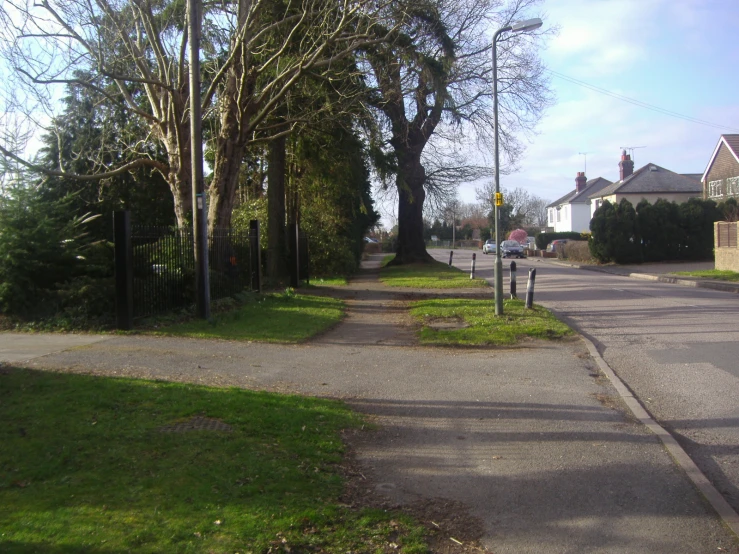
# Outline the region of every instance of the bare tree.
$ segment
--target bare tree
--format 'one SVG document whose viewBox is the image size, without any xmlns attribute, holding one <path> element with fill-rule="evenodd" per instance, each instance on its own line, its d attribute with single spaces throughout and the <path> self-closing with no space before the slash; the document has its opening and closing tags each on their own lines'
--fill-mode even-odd
<svg viewBox="0 0 739 554">
<path fill-rule="evenodd" d="M 532 226 L 545 226 L 547 216 L 546 211 L 546 207 L 549 202 L 521 188 L 517 188 L 510 190 L 502 188 L 504 203 L 511 207 L 511 215 L 521 222 L 523 225 Z M 476 198 L 481 205 L 485 206 L 488 211 L 493 211 L 493 202 L 495 187 L 494 183 L 491 181 L 476 189 Z"/>
<path fill-rule="evenodd" d="M 437 153 L 467 134 L 475 134 L 483 143 L 492 131 L 490 42 L 487 34 L 489 29 L 522 18 L 538 0 L 515 0 L 507 5 L 498 0 L 409 0 L 395 4 L 381 14 L 391 27 L 399 24 L 398 40 L 363 50 L 363 59 L 371 71 L 373 89 L 369 102 L 382 116 L 381 130 L 385 155 L 393 161 L 385 175 L 395 175 L 394 186 L 398 196 L 399 232 L 395 263 L 399 264 L 430 260 L 423 239 L 424 203 L 430 194 L 439 197 L 438 204 L 443 205 L 450 195 L 449 190 L 468 173 L 467 177 L 480 176 L 473 168 L 437 162 L 431 171 L 427 170 L 427 144 Z M 537 37 L 510 35 L 499 45 L 500 55 L 501 143 L 506 163 L 513 164 L 522 151 L 518 135 L 532 128 L 550 99 L 542 68 L 532 45 Z"/>
<path fill-rule="evenodd" d="M 95 172 L 89 175 L 71 175 L 63 165 L 51 171 L 23 160 L 1 143 L 0 152 L 46 174 L 86 179 L 107 177 L 144 166 L 163 174 L 174 196 L 178 224 L 184 224 L 191 209 L 188 63 L 186 57 L 188 41 L 184 3 L 150 0 L 41 0 L 37 2 L 8 0 L 0 8 L 2 52 L 18 81 L 45 109 L 52 111 L 55 86 L 80 86 L 95 92 L 106 101 L 125 105 L 131 116 L 145 120 L 149 135 L 136 137 L 127 143 L 110 145 L 110 149 L 127 152 L 128 163 L 111 165 L 102 151 Z M 352 53 L 356 47 L 384 39 L 383 33 L 374 30 L 371 15 L 379 3 L 369 0 L 306 0 L 296 3 L 288 2 L 281 11 L 271 0 L 237 0 L 233 2 L 208 3 L 204 14 L 203 91 L 199 91 L 205 119 L 216 122 L 210 139 L 215 158 L 210 193 L 210 224 L 229 224 L 244 149 L 254 140 L 265 140 L 288 133 L 301 114 L 286 114 L 279 127 L 267 124 L 268 117 L 307 72 L 329 76 L 332 63 Z M 166 164 L 152 157 L 148 145 L 155 140 L 166 148 Z"/>
</svg>

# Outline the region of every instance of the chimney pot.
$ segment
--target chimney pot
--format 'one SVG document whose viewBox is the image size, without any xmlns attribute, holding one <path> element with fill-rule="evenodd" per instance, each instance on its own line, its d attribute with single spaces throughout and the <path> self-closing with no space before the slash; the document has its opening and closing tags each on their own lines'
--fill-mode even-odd
<svg viewBox="0 0 739 554">
<path fill-rule="evenodd" d="M 631 159 L 631 156 L 627 154 L 624 149 L 622 152 L 621 160 L 619 163 L 620 180 L 623 181 L 627 178 L 633 174 L 634 167 L 634 163 Z"/>
<path fill-rule="evenodd" d="M 587 181 L 587 179 L 584 172 L 577 172 L 577 175 L 575 180 L 576 184 L 576 193 L 580 193 L 585 188 Z"/>
</svg>

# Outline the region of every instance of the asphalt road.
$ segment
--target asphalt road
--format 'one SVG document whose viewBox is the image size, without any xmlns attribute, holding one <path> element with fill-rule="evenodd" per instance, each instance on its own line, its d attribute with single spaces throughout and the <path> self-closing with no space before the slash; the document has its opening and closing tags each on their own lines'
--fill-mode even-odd
<svg viewBox="0 0 739 554">
<path fill-rule="evenodd" d="M 529 267 L 537 267 L 535 302 L 551 309 L 595 343 L 603 357 L 658 422 L 668 429 L 732 506 L 739 511 L 739 348 L 739 294 L 685 287 L 568 267 L 533 258 L 526 260 L 517 260 L 519 297 L 524 297 Z M 492 280 L 494 257 L 477 254 L 477 276 Z M 455 265 L 469 271 L 472 251 L 455 251 Z M 509 260 L 504 260 L 504 293 L 509 291 Z M 436 258 L 448 262 L 448 251 L 436 251 Z"/>
</svg>

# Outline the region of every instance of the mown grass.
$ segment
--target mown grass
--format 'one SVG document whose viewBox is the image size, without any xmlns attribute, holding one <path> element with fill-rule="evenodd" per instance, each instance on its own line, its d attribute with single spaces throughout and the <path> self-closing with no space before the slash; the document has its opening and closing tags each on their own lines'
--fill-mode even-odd
<svg viewBox="0 0 739 554">
<path fill-rule="evenodd" d="M 315 277 L 311 278 L 310 282 L 310 286 L 314 286 L 318 287 L 325 286 L 345 286 L 348 284 L 348 280 L 346 276 L 332 276 L 328 277 Z"/>
<path fill-rule="evenodd" d="M 261 295 L 256 295 L 245 304 L 215 315 L 209 320 L 192 320 L 163 327 L 157 329 L 152 333 L 166 335 L 199 338 L 211 338 L 282 343 L 295 343 L 303 341 L 337 324 L 344 317 L 344 302 L 338 299 L 296 294 L 289 289 L 285 293 Z"/>
<path fill-rule="evenodd" d="M 736 272 L 728 270 L 717 270 L 688 271 L 673 272 L 674 275 L 687 276 L 701 278 L 705 278 L 728 281 L 735 282 L 739 282 L 739 272 Z"/>
<path fill-rule="evenodd" d="M 512 345 L 527 337 L 546 339 L 557 339 L 573 334 L 568 326 L 556 319 L 550 311 L 536 304 L 532 309 L 526 310 L 523 300 L 504 300 L 504 314 L 500 317 L 495 316 L 494 302 L 492 297 L 488 300 L 460 299 L 438 299 L 418 301 L 411 304 L 411 313 L 422 325 L 419 338 L 422 345 L 463 346 Z M 455 329 L 434 329 L 428 325 L 435 322 L 464 323 L 468 327 Z"/>
<path fill-rule="evenodd" d="M 391 255 L 383 258 L 383 266 L 379 277 L 380 281 L 389 286 L 395 287 L 430 288 L 446 289 L 451 288 L 483 288 L 488 287 L 488 283 L 483 279 L 470 279 L 469 273 L 460 270 L 438 261 L 425 264 L 413 264 L 398 266 L 388 266 L 387 264 L 395 255 Z"/>
<path fill-rule="evenodd" d="M 404 516 L 384 511 L 352 510 L 338 502 L 343 483 L 339 468 L 344 451 L 340 430 L 360 425 L 360 419 L 340 402 L 235 389 L 220 389 L 182 384 L 42 372 L 5 367 L 0 378 L 0 550 L 4 553 L 162 553 L 385 552 L 395 543 L 401 552 L 425 552 L 423 529 Z M 231 431 L 163 432 L 162 427 L 185 421 L 196 415 L 217 420 L 231 427 Z"/>
</svg>

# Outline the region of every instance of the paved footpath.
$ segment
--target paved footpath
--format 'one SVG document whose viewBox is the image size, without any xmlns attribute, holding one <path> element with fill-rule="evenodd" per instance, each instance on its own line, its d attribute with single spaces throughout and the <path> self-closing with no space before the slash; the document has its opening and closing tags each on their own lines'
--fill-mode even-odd
<svg viewBox="0 0 739 554">
<path fill-rule="evenodd" d="M 342 398 L 380 424 L 378 430 L 363 433 L 352 442 L 367 492 L 383 496 L 391 504 L 413 506 L 434 503 L 475 523 L 467 528 L 480 530 L 479 544 L 492 553 L 692 553 L 739 552 L 739 544 L 652 433 L 630 416 L 610 382 L 603 377 L 582 341 L 530 342 L 513 349 L 446 349 L 417 347 L 403 305 L 419 291 L 391 291 L 376 282 L 377 257 L 359 278 L 336 292 L 348 300 L 348 316 L 342 324 L 309 344 L 293 346 L 137 336 L 114 337 L 34 358 L 24 366 L 117 376 L 156 378 L 214 385 L 228 385 Z M 462 543 L 476 537 L 471 535 L 452 537 Z M 456 547 L 450 535 L 449 548 Z"/>
</svg>

